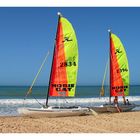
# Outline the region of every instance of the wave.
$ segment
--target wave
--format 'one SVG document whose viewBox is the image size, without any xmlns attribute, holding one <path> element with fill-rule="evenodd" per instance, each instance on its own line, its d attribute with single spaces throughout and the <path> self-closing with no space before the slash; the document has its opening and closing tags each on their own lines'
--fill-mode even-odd
<svg viewBox="0 0 140 140">
<path fill-rule="evenodd" d="M 49 103 L 51 104 L 55 104 L 57 102 L 61 103 L 65 103 L 65 102 L 70 104 L 71 103 L 78 103 L 82 104 L 89 103 L 104 103 L 109 101 L 109 98 L 107 97 L 100 97 L 96 98 L 81 98 L 65 99 L 49 99 Z M 15 105 L 22 104 L 37 104 L 37 102 L 38 101 L 38 102 L 43 104 L 45 103 L 45 99 L 36 99 L 38 100 L 37 101 L 35 99 L 25 99 L 27 100 L 19 99 L 0 99 L 0 104 L 12 104 L 10 105 L 14 104 L 13 105 L 17 104 Z M 140 101 L 140 96 L 130 96 L 126 98 L 130 100 L 128 101 L 132 101 L 135 102 Z M 122 97 L 119 97 L 119 101 L 122 101 Z M 113 101 L 113 96 L 112 99 Z"/>
<path fill-rule="evenodd" d="M 37 99 L 37 101 L 34 99 L 25 99 L 27 100 L 19 99 L 0 99 L 0 116 L 17 116 L 19 115 L 17 111 L 17 109 L 24 106 L 25 107 L 40 107 L 39 103 L 41 104 L 45 104 L 45 99 Z M 61 99 L 49 99 L 49 105 L 62 106 L 77 106 L 79 105 L 84 107 L 97 106 L 101 105 L 105 103 L 109 102 L 109 98 L 107 97 L 103 97 L 101 98 L 82 98 L 66 99 L 67 100 Z M 126 99 L 129 99 L 129 101 L 140 105 L 140 96 L 130 96 Z M 138 107 L 133 110 L 140 110 L 140 107 Z M 122 98 L 119 97 L 119 100 L 122 101 Z M 113 98 L 112 99 L 113 101 Z"/>
</svg>

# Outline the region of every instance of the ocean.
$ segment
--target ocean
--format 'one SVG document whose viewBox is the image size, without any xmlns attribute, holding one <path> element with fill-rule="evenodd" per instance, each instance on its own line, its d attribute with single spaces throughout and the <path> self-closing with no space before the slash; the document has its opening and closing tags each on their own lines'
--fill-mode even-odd
<svg viewBox="0 0 140 140">
<path fill-rule="evenodd" d="M 28 86 L 0 86 L 0 116 L 15 116 L 19 115 L 17 111 L 18 108 L 23 107 L 40 107 L 40 104 L 45 104 L 45 100 L 47 92 L 47 87 L 45 86 L 37 86 L 33 87 L 32 94 L 27 97 L 25 101 L 24 99 L 25 95 L 29 88 Z M 99 95 L 101 87 L 102 86 L 77 86 L 76 91 L 75 97 L 69 97 L 65 98 L 61 97 L 62 98 L 54 97 L 50 97 L 49 100 L 49 105 L 64 106 L 68 106 L 79 105 L 84 107 L 89 106 L 96 106 L 101 105 L 104 103 L 108 102 L 109 100 L 108 95 L 109 97 L 109 87 L 107 86 L 105 86 L 105 95 L 104 97 L 100 97 Z M 130 102 L 133 102 L 140 105 L 140 86 L 138 85 L 131 85 L 130 88 L 130 94 L 125 98 L 128 98 Z M 122 99 L 120 96 L 119 99 L 120 103 L 122 100 Z M 136 107 L 135 110 L 139 110 L 140 108 Z"/>
</svg>

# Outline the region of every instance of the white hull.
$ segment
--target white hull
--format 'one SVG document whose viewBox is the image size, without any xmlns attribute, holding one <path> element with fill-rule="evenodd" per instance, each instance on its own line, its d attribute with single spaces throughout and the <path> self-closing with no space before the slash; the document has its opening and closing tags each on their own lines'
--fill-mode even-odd
<svg viewBox="0 0 140 140">
<path fill-rule="evenodd" d="M 18 110 L 19 114 L 23 116 L 38 117 L 61 117 L 76 116 L 85 115 L 89 114 L 86 112 L 89 112 L 89 109 L 87 108 L 80 108 L 82 107 L 74 108 L 62 108 L 64 109 L 56 108 L 49 107 L 47 108 L 19 108 Z"/>
</svg>

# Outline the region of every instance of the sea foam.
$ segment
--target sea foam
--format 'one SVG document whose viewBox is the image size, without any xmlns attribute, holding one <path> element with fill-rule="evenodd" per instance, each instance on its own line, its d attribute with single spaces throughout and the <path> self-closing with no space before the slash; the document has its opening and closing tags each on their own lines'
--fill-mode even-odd
<svg viewBox="0 0 140 140">
<path fill-rule="evenodd" d="M 45 105 L 45 99 L 37 99 L 37 101 L 34 99 L 25 99 L 27 100 L 19 99 L 0 99 L 0 116 L 15 116 L 19 115 L 17 111 L 18 108 L 25 107 L 40 107 L 41 105 Z M 64 100 L 66 99 L 49 99 L 49 105 L 60 106 L 79 106 L 88 107 L 95 106 L 99 106 L 105 103 L 107 103 L 109 102 L 109 98 L 107 97 L 102 97 L 98 98 L 71 98 Z M 140 105 L 140 96 L 130 96 L 126 98 L 130 100 L 129 101 L 137 104 Z M 119 97 L 119 102 L 122 102 L 122 97 Z M 136 110 L 140 110 L 140 107 L 138 107 L 134 109 Z M 112 99 L 113 101 L 113 96 Z"/>
</svg>

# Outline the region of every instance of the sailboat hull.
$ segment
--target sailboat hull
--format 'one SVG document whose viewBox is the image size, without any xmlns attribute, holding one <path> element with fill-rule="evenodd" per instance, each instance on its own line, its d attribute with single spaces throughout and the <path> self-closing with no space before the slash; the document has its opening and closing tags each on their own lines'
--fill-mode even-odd
<svg viewBox="0 0 140 140">
<path fill-rule="evenodd" d="M 111 104 L 103 104 L 105 105 L 94 107 L 89 108 L 93 110 L 96 112 L 101 113 L 105 113 L 110 112 L 114 113 L 118 112 L 117 107 L 116 109 L 115 105 Z M 128 105 L 120 104 L 119 107 L 121 112 L 126 112 L 130 111 L 136 107 L 138 105 L 132 104 Z"/>
<path fill-rule="evenodd" d="M 127 105 L 121 104 L 118 106 L 121 112 L 126 112 L 130 111 L 136 107 L 136 105 L 134 104 Z M 105 106 L 108 112 L 112 112 L 113 113 L 118 112 L 117 108 L 115 106 L 111 104 L 112 105 L 108 104 L 106 104 L 102 106 L 104 106 L 104 108 Z"/>
<path fill-rule="evenodd" d="M 93 107 L 90 107 L 90 109 L 94 110 L 94 111 L 99 113 L 103 113 L 107 112 L 107 107 L 103 106 L 97 106 Z"/>
<path fill-rule="evenodd" d="M 88 108 L 84 108 L 78 107 L 80 108 L 68 108 L 70 109 L 66 108 L 61 109 L 59 108 L 19 108 L 18 110 L 19 114 L 23 116 L 38 117 L 61 117 L 76 116 L 87 115 L 89 111 L 89 109 Z"/>
</svg>

